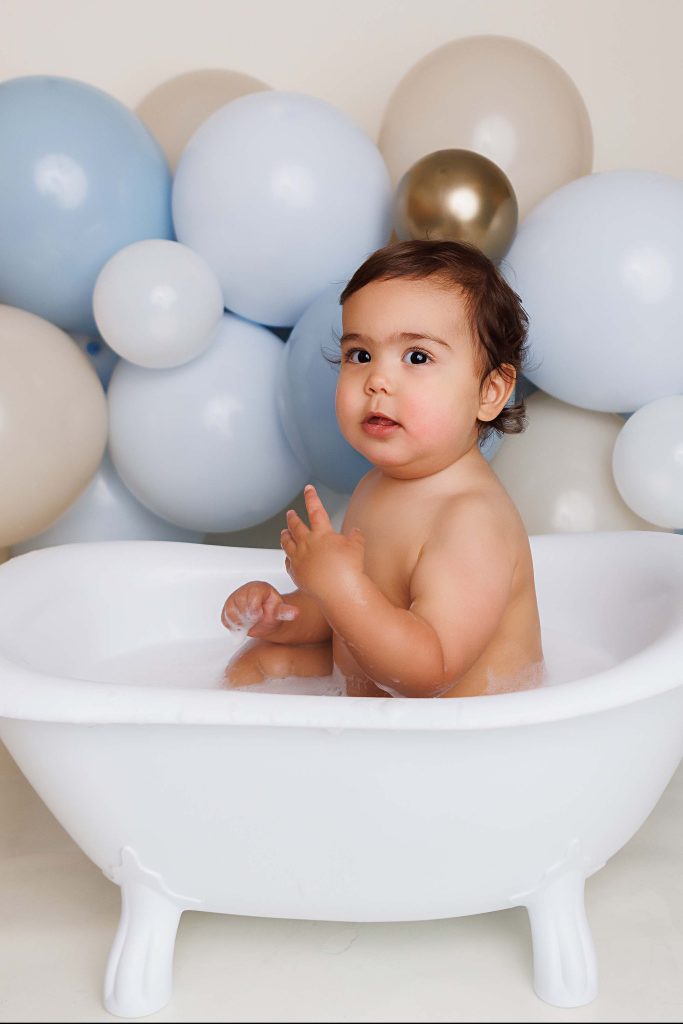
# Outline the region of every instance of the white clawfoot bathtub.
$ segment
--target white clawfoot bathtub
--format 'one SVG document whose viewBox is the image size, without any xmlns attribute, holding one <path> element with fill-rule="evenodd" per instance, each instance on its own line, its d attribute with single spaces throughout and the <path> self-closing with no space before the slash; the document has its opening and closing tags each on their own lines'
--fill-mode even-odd
<svg viewBox="0 0 683 1024">
<path fill-rule="evenodd" d="M 265 579 L 283 591 L 293 588 L 278 550 L 145 541 L 71 544 L 30 552 L 0 566 L 0 736 L 32 786 L 79 846 L 122 890 L 122 914 L 105 973 L 104 1002 L 111 1014 L 140 1017 L 158 1010 L 170 999 L 173 951 L 180 914 L 186 909 L 271 917 L 387 922 L 460 916 L 525 905 L 531 920 L 536 994 L 555 1006 L 581 1006 L 597 994 L 596 960 L 583 902 L 584 882 L 634 835 L 656 804 L 683 755 L 683 536 L 631 531 L 533 536 L 531 542 L 549 681 L 538 690 L 462 699 L 359 698 L 238 692 L 221 689 L 222 669 L 244 638 L 227 632 L 219 621 L 222 604 L 232 589 L 249 579 Z"/>
</svg>

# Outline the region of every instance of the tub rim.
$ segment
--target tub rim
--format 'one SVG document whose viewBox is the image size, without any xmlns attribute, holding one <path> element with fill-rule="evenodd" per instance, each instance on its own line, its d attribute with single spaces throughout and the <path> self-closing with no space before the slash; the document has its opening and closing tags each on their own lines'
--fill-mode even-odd
<svg viewBox="0 0 683 1024">
<path fill-rule="evenodd" d="M 126 685 L 47 674 L 11 658 L 0 648 L 0 718 L 75 724 L 179 724 L 322 728 L 335 732 L 350 729 L 428 731 L 494 729 L 549 722 L 601 712 L 663 693 L 683 684 L 683 615 L 652 642 L 618 664 L 573 680 L 533 690 L 436 701 L 432 698 L 379 698 L 347 697 L 343 701 L 322 695 L 252 694 L 226 690 Z M 0 566 L 0 591 L 26 559 L 61 560 L 65 549 L 77 547 L 82 560 L 115 547 L 121 552 L 144 546 L 162 565 L 170 547 L 195 565 L 203 559 L 213 568 L 224 558 L 232 570 L 240 563 L 252 571 L 282 571 L 282 553 L 279 549 L 226 546 L 179 541 L 117 540 L 55 545 L 16 556 Z M 625 530 L 529 535 L 532 553 L 545 547 L 598 545 L 608 535 L 611 543 L 661 547 L 660 556 L 679 563 L 683 580 L 683 536 L 665 532 Z"/>
</svg>

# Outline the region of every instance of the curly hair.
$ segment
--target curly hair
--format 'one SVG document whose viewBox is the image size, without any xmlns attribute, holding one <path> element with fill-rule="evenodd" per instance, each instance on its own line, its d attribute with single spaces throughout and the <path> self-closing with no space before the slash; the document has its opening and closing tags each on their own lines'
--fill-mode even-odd
<svg viewBox="0 0 683 1024">
<path fill-rule="evenodd" d="M 402 277 L 420 279 L 435 275 L 448 286 L 458 286 L 464 294 L 466 313 L 472 336 L 476 340 L 475 363 L 479 374 L 480 396 L 490 372 L 497 370 L 509 385 L 526 362 L 529 319 L 518 294 L 510 287 L 494 263 L 476 245 L 457 241 L 415 239 L 390 243 L 372 253 L 354 273 L 341 293 L 339 300 L 341 306 L 354 293 L 372 281 Z M 523 432 L 527 425 L 525 399 L 512 392 L 517 402 L 505 406 L 492 421 L 476 420 L 480 447 L 495 430 L 500 434 Z M 325 357 L 330 363 L 340 363 L 342 359 Z"/>
</svg>

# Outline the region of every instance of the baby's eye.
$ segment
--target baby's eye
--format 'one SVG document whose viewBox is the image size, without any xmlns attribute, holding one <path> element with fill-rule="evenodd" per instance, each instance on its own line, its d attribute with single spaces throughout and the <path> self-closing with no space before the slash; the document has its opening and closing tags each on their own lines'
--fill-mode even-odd
<svg viewBox="0 0 683 1024">
<path fill-rule="evenodd" d="M 356 353 L 362 354 L 364 356 L 368 356 L 368 359 L 359 360 L 358 362 L 367 363 L 370 357 L 369 353 L 365 350 L 361 348 L 356 347 L 350 349 L 346 352 L 345 359 L 346 362 L 356 362 L 351 357 Z M 415 353 L 424 358 L 417 362 L 413 362 L 412 365 L 425 365 L 426 362 L 433 360 L 430 354 L 423 350 L 418 348 L 411 348 L 405 355 Z"/>
<path fill-rule="evenodd" d="M 351 357 L 356 353 L 361 353 L 369 356 L 369 354 L 366 350 L 356 347 L 355 348 L 351 348 L 346 352 L 345 357 L 345 362 L 354 362 Z M 366 360 L 362 360 L 362 362 L 366 362 Z"/>
<path fill-rule="evenodd" d="M 427 361 L 431 361 L 431 357 L 428 353 L 421 349 L 417 348 L 413 348 L 406 354 L 410 354 L 414 353 L 425 358 L 416 363 L 412 363 L 412 365 L 424 365 Z"/>
</svg>

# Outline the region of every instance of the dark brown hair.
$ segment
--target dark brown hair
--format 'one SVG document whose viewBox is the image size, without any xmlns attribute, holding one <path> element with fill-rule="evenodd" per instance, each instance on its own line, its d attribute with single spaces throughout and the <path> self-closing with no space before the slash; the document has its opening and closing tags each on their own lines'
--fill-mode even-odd
<svg viewBox="0 0 683 1024">
<path fill-rule="evenodd" d="M 493 370 L 499 370 L 506 383 L 512 379 L 511 367 L 518 373 L 524 364 L 527 354 L 528 317 L 517 294 L 508 284 L 493 262 L 476 245 L 457 241 L 415 239 L 388 244 L 372 253 L 355 272 L 341 293 L 339 301 L 341 306 L 354 293 L 372 281 L 402 277 L 421 279 L 436 275 L 445 287 L 456 286 L 464 292 L 466 313 L 472 336 L 475 341 L 475 364 L 480 375 L 480 395 L 486 379 Z M 491 422 L 476 420 L 480 446 L 494 430 L 501 434 L 523 432 L 527 425 L 525 403 L 518 390 L 516 403 L 505 406 Z M 340 358 L 328 362 L 340 363 Z"/>
</svg>

